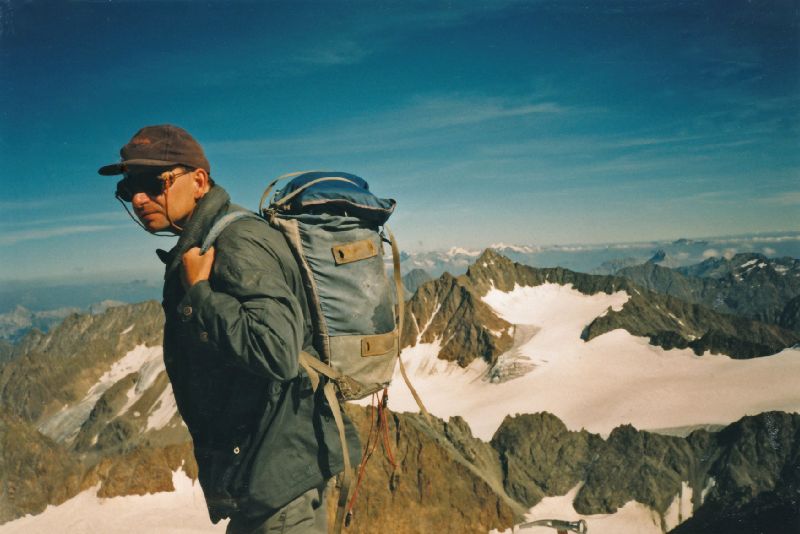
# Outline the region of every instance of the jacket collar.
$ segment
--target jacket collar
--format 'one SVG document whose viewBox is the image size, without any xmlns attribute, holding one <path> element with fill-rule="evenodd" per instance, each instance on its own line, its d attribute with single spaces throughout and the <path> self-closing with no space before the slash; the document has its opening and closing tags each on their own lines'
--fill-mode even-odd
<svg viewBox="0 0 800 534">
<path fill-rule="evenodd" d="M 167 266 L 165 273 L 165 279 L 169 277 L 172 273 L 181 263 L 181 259 L 184 253 L 193 247 L 201 245 L 202 240 L 222 211 L 226 210 L 230 203 L 230 198 L 228 194 L 222 187 L 215 185 L 199 201 L 191 217 L 184 227 L 177 244 L 169 252 L 159 249 L 156 252 L 159 257 Z"/>
</svg>

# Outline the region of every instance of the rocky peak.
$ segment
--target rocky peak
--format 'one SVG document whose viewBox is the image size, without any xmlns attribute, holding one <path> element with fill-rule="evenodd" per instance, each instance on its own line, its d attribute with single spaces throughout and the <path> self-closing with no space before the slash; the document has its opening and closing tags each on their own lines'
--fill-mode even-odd
<svg viewBox="0 0 800 534">
<path fill-rule="evenodd" d="M 34 422 L 83 397 L 89 389 L 112 364 L 138 345 L 160 346 L 163 327 L 163 315 L 160 304 L 154 301 L 139 304 L 114 307 L 98 315 L 70 315 L 58 326 L 47 334 L 31 330 L 15 350 L 14 358 L 0 369 L 0 404 L 9 407 L 10 412 L 24 419 Z"/>
<path fill-rule="evenodd" d="M 648 261 L 648 263 L 652 263 L 654 264 L 663 262 L 666 258 L 666 252 L 662 249 L 658 249 L 654 254 Z"/>
<path fill-rule="evenodd" d="M 456 278 L 446 272 L 437 280 L 423 284 L 406 306 L 403 334 L 403 346 L 414 346 L 417 342 L 432 343 L 438 340 L 441 344 L 439 358 L 458 362 L 463 368 L 477 358 L 493 363 L 497 356 L 510 347 L 513 338 L 510 324 L 496 316 L 489 306 L 484 303 L 465 277 Z"/>
<path fill-rule="evenodd" d="M 464 278 L 464 283 L 469 284 L 474 291 L 481 296 L 485 295 L 492 287 L 504 291 L 509 291 L 514 288 L 516 281 L 516 264 L 511 260 L 488 247 L 468 268 Z"/>
</svg>

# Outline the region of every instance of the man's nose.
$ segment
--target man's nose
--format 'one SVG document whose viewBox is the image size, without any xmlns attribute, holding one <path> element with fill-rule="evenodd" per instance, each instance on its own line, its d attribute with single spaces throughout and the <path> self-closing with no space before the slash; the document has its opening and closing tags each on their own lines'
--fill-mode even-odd
<svg viewBox="0 0 800 534">
<path fill-rule="evenodd" d="M 149 198 L 145 192 L 140 191 L 136 193 L 132 196 L 131 203 L 134 208 L 139 208 L 143 207 L 146 202 L 147 202 Z"/>
</svg>

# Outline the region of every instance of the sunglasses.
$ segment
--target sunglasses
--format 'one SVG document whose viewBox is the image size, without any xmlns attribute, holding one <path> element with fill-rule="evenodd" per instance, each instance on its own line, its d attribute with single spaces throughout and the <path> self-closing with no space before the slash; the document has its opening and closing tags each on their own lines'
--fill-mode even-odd
<svg viewBox="0 0 800 534">
<path fill-rule="evenodd" d="M 176 174 L 170 171 L 157 174 L 148 173 L 146 174 L 126 174 L 124 178 L 117 183 L 115 196 L 121 200 L 127 202 L 131 202 L 133 198 L 137 193 L 142 192 L 149 196 L 154 197 L 160 195 L 170 188 L 177 178 L 194 171 L 194 169 L 189 169 Z"/>
</svg>

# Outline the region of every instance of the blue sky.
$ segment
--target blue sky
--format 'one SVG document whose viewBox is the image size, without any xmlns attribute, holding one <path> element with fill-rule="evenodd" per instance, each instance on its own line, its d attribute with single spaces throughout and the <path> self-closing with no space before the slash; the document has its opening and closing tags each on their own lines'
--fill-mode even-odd
<svg viewBox="0 0 800 534">
<path fill-rule="evenodd" d="M 241 204 L 254 208 L 266 182 L 282 173 L 306 169 L 346 170 L 366 178 L 377 195 L 395 198 L 399 207 L 390 224 L 406 250 L 425 250 L 454 245 L 481 247 L 498 241 L 541 244 L 615 242 L 800 229 L 800 8 L 796 1 L 668 2 L 664 1 L 318 2 L 0 2 L 0 171 L 4 191 L 0 201 L 0 280 L 151 275 L 161 269 L 151 250 L 169 246 L 173 240 L 149 236 L 129 221 L 113 198 L 114 180 L 96 175 L 97 167 L 118 160 L 118 149 L 144 124 L 175 123 L 187 129 L 204 145 L 216 180 Z"/>
</svg>

